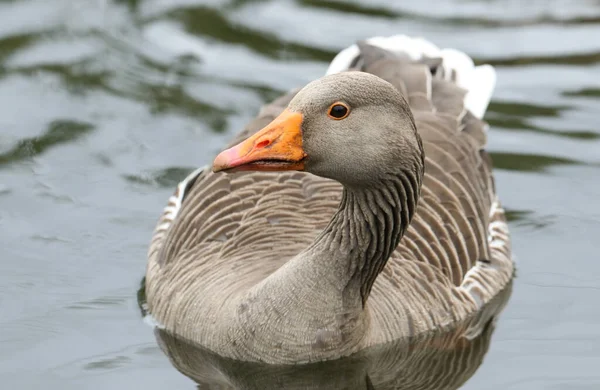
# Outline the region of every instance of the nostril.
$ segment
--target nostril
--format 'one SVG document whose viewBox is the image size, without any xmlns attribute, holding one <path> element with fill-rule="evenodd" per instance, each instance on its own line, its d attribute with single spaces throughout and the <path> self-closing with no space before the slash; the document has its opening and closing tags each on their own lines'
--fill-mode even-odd
<svg viewBox="0 0 600 390">
<path fill-rule="evenodd" d="M 256 144 L 256 148 L 263 148 L 267 146 L 271 143 L 270 140 L 264 140 Z"/>
</svg>

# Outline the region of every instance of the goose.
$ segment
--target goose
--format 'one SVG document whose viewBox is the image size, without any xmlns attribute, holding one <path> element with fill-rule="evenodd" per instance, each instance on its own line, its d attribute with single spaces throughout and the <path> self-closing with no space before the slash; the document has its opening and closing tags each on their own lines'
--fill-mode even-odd
<svg viewBox="0 0 600 390">
<path fill-rule="evenodd" d="M 496 194 L 491 160 L 485 149 L 488 127 L 482 119 L 495 85 L 495 71 L 490 65 L 476 66 L 466 54 L 454 49 L 441 49 L 425 39 L 400 35 L 362 40 L 336 54 L 324 76 L 265 105 L 259 113 L 208 166 L 195 170 L 177 186 L 158 222 L 149 247 L 145 283 L 148 311 L 164 330 L 228 359 L 271 364 L 299 364 L 343 358 L 373 347 L 456 328 L 478 314 L 512 279 L 514 268 L 505 213 Z M 467 326 L 462 333 L 464 338 L 475 338 L 482 327 Z"/>
</svg>

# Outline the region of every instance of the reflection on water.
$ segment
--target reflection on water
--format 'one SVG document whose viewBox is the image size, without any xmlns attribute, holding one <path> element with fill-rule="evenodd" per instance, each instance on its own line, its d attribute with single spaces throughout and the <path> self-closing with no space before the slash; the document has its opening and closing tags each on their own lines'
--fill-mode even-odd
<svg viewBox="0 0 600 390">
<path fill-rule="evenodd" d="M 85 123 L 79 123 L 67 120 L 57 120 L 50 123 L 47 130 L 42 134 L 36 137 L 26 138 L 19 140 L 18 143 L 6 152 L 0 154 L 0 166 L 25 159 L 30 159 L 42 153 L 47 149 L 61 143 L 71 142 L 87 133 L 93 129 L 93 125 Z"/>
<path fill-rule="evenodd" d="M 194 168 L 206 164 L 269 101 L 322 75 L 335 52 L 367 36 L 401 34 L 424 36 L 442 47 L 457 47 L 475 58 L 477 63 L 493 63 L 498 71 L 497 87 L 486 117 L 490 124 L 489 147 L 495 164 L 497 189 L 509 215 L 518 269 L 512 300 L 500 319 L 484 362 L 462 388 L 472 389 L 600 388 L 597 352 L 600 348 L 600 315 L 596 309 L 600 290 L 597 238 L 600 234 L 600 131 L 598 125 L 600 98 L 600 3 L 596 0 L 433 0 L 427 1 L 345 0 L 0 0 L 0 241 L 4 261 L 0 262 L 0 379 L 6 388 L 88 389 L 117 388 L 194 388 L 166 360 L 149 328 L 140 323 L 133 291 L 144 270 L 148 241 L 157 218 L 176 182 Z M 240 380 L 220 361 L 215 369 L 225 383 Z M 368 360 L 353 362 L 359 373 L 372 372 Z M 396 368 L 416 364 L 402 354 Z M 380 379 L 368 375 L 376 389 Z"/>
<path fill-rule="evenodd" d="M 171 362 L 179 371 L 199 384 L 199 388 L 221 389 L 268 390 L 284 389 L 364 390 L 404 389 L 408 390 L 457 389 L 469 379 L 480 366 L 488 349 L 497 317 L 509 298 L 512 290 L 512 284 L 505 289 L 473 320 L 460 326 L 453 332 L 433 335 L 409 342 L 394 343 L 371 349 L 343 359 L 298 366 L 274 366 L 230 360 L 214 354 L 181 340 L 159 329 L 155 332 L 160 346 Z M 462 337 L 468 326 L 478 335 L 470 339 Z"/>
</svg>

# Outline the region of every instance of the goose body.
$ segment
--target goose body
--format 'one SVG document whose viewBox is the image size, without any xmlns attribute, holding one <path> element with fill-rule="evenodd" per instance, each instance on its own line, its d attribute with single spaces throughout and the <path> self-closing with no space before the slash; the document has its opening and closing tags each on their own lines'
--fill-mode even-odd
<svg viewBox="0 0 600 390">
<path fill-rule="evenodd" d="M 508 284 L 514 272 L 505 214 L 495 193 L 491 162 L 485 150 L 487 126 L 481 119 L 493 90 L 494 76 L 492 67 L 475 67 L 465 54 L 451 50 L 440 50 L 427 41 L 399 36 L 371 39 L 342 51 L 333 61 L 325 77 L 277 99 L 263 109 L 216 159 L 213 168 L 198 168 L 180 183 L 159 221 L 149 249 L 146 281 L 148 310 L 168 331 L 228 358 L 269 363 L 299 363 L 340 358 L 374 346 L 454 327 L 474 316 Z M 464 337 L 473 337 L 478 329 L 465 327 Z"/>
</svg>

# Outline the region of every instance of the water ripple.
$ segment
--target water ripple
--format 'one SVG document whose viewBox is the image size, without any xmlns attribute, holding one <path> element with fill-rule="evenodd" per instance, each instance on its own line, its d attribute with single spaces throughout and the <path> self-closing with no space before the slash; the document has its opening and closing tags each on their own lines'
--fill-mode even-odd
<svg viewBox="0 0 600 390">
<path fill-rule="evenodd" d="M 89 123 L 78 122 L 70 120 L 55 120 L 49 124 L 43 134 L 37 137 L 22 139 L 12 148 L 0 155 L 0 167 L 5 165 L 23 160 L 30 159 L 41 154 L 50 148 L 67 142 L 71 142 L 89 133 L 94 129 L 94 125 Z"/>
<path fill-rule="evenodd" d="M 195 167 L 207 163 L 258 111 L 261 105 L 323 74 L 331 58 L 342 48 L 365 36 L 403 34 L 425 36 L 441 47 L 459 47 L 478 62 L 496 65 L 498 84 L 486 117 L 490 125 L 488 145 L 495 167 L 499 193 L 506 208 L 519 269 L 515 293 L 485 361 L 464 389 L 520 387 L 590 388 L 597 384 L 595 349 L 600 349 L 597 304 L 597 248 L 600 215 L 599 196 L 600 99 L 600 3 L 596 0 L 431 0 L 425 1 L 349 0 L 0 0 L 0 210 L 0 245 L 8 261 L 0 262 L 2 348 L 0 352 L 1 382 L 12 388 L 114 388 L 175 386 L 180 377 L 159 350 L 150 331 L 140 323 L 133 300 L 125 299 L 144 268 L 145 251 L 155 220 L 176 183 Z M 554 274 L 553 278 L 534 276 L 541 271 Z"/>
</svg>

